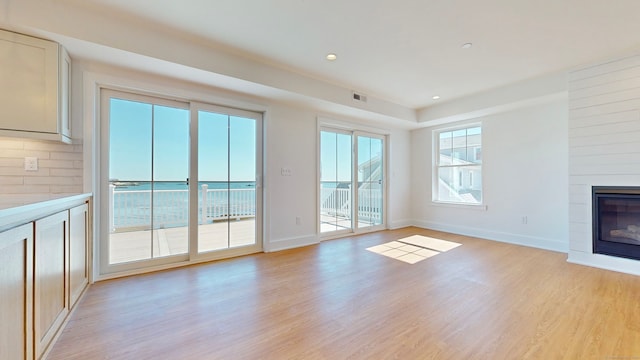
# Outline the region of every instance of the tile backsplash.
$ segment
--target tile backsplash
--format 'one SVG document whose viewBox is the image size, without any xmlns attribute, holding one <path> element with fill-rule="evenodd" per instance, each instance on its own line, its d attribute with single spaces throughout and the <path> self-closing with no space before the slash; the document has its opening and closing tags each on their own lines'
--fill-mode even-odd
<svg viewBox="0 0 640 360">
<path fill-rule="evenodd" d="M 0 137 L 0 209 L 12 207 L 82 193 L 83 191 L 83 154 L 82 145 L 70 145 L 57 142 L 25 139 Z M 38 171 L 25 171 L 25 158 L 37 158 Z"/>
</svg>

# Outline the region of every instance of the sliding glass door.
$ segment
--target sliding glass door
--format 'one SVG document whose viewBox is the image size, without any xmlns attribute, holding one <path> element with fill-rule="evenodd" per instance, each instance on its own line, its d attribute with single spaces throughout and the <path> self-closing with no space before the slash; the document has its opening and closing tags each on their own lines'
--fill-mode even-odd
<svg viewBox="0 0 640 360">
<path fill-rule="evenodd" d="M 100 158 L 102 177 L 100 201 L 105 211 L 101 212 L 100 261 L 102 273 L 126 271 L 178 262 L 233 256 L 261 251 L 261 189 L 259 181 L 262 170 L 261 139 L 262 114 L 203 104 L 168 100 L 161 98 L 102 89 L 102 114 L 101 129 L 103 145 Z"/>
<path fill-rule="evenodd" d="M 257 233 L 260 225 L 256 220 L 256 214 L 261 205 L 261 188 L 258 176 L 261 172 L 261 164 L 258 160 L 258 149 L 261 148 L 257 135 L 260 131 L 260 114 L 211 106 L 201 105 L 197 110 L 198 136 L 198 189 L 201 206 L 198 234 L 197 253 L 204 253 L 222 250 L 257 246 Z"/>
<path fill-rule="evenodd" d="M 384 188 L 383 184 L 384 174 L 384 143 L 382 137 L 375 137 L 371 135 L 357 135 L 357 172 L 358 190 L 357 194 L 358 228 L 373 227 L 383 224 L 384 206 L 383 208 Z"/>
<path fill-rule="evenodd" d="M 376 230 L 384 227 L 384 203 L 385 187 L 384 183 L 385 165 L 384 137 L 371 134 L 358 133 L 326 128 L 320 130 L 320 160 L 319 229 L 322 234 L 334 235 L 361 230 Z"/>
<path fill-rule="evenodd" d="M 108 264 L 116 264 L 153 259 L 175 255 L 182 255 L 188 253 L 188 233 L 180 230 L 187 226 L 189 210 L 186 181 L 188 177 L 189 147 L 189 112 L 186 104 L 138 96 L 119 97 L 114 95 L 108 99 L 109 113 L 109 162 L 108 173 L 109 215 Z"/>
<path fill-rule="evenodd" d="M 352 134 L 344 132 L 324 130 L 320 132 L 321 153 L 320 186 L 320 232 L 350 231 L 353 226 L 352 217 L 353 219 L 352 208 L 353 204 L 352 183 L 353 164 L 352 159 Z"/>
</svg>

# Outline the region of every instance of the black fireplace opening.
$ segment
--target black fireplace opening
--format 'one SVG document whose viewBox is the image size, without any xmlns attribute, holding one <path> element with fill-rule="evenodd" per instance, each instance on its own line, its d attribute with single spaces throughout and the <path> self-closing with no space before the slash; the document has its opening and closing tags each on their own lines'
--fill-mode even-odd
<svg viewBox="0 0 640 360">
<path fill-rule="evenodd" d="M 640 260 L 640 187 L 613 187 L 593 186 L 592 191 L 593 221 L 593 249 L 594 253 Z"/>
</svg>

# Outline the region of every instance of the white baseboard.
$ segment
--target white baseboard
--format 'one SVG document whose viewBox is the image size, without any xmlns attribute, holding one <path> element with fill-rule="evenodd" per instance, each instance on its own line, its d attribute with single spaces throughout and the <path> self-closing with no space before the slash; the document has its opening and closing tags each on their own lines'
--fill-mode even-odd
<svg viewBox="0 0 640 360">
<path fill-rule="evenodd" d="M 640 275 L 640 261 L 599 254 L 588 253 L 580 251 L 570 250 L 567 261 L 571 263 L 593 267 L 635 275 Z"/>
<path fill-rule="evenodd" d="M 268 243 L 269 244 L 264 244 L 264 252 L 272 252 L 289 249 L 311 245 L 318 244 L 319 242 L 317 235 L 313 234 L 314 235 L 307 235 L 299 237 L 295 237 L 283 239 L 273 240 Z"/>
<path fill-rule="evenodd" d="M 409 219 L 404 219 L 402 220 L 390 221 L 388 224 L 388 228 L 392 230 L 406 227 L 413 226 L 414 221 Z"/>
<path fill-rule="evenodd" d="M 568 241 L 564 242 L 557 240 L 504 232 L 489 230 L 480 228 L 476 228 L 419 220 L 414 220 L 413 225 L 418 227 L 453 233 L 468 236 L 478 237 L 484 239 L 526 246 L 564 253 L 568 253 L 569 249 Z"/>
</svg>

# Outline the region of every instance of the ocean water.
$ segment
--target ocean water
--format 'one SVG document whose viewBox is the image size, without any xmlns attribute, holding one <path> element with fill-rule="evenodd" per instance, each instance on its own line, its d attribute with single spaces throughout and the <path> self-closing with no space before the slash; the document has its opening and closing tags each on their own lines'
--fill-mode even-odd
<svg viewBox="0 0 640 360">
<path fill-rule="evenodd" d="M 209 189 L 226 189 L 227 185 L 231 189 L 238 189 L 255 188 L 255 182 L 246 182 L 242 181 L 232 182 L 217 182 L 198 182 L 200 190 L 202 185 L 207 184 Z M 152 182 L 140 181 L 119 181 L 110 183 L 116 185 L 115 191 L 130 191 L 151 190 Z M 153 190 L 188 190 L 188 186 L 186 182 L 182 181 L 158 181 L 153 183 Z"/>
</svg>

